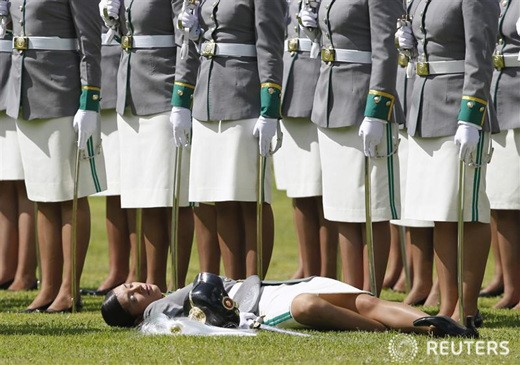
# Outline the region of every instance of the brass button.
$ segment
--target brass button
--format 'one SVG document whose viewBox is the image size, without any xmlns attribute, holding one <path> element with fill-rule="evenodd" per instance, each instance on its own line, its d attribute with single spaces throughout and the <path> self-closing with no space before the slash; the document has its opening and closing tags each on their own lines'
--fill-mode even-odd
<svg viewBox="0 0 520 365">
<path fill-rule="evenodd" d="M 374 99 L 374 101 L 376 104 L 380 102 L 381 98 L 379 96 L 375 96 Z"/>
<path fill-rule="evenodd" d="M 96 94 L 92 96 L 92 100 L 96 101 L 99 100 L 99 95 Z"/>
<path fill-rule="evenodd" d="M 388 107 L 390 107 L 392 103 L 390 102 L 392 101 L 387 101 L 385 105 Z"/>
<path fill-rule="evenodd" d="M 182 90 L 178 90 L 177 93 L 178 95 L 182 97 L 184 93 L 183 92 Z"/>
<path fill-rule="evenodd" d="M 480 112 L 484 112 L 485 111 L 485 107 L 481 107 L 479 110 Z"/>
<path fill-rule="evenodd" d="M 268 88 L 268 93 L 272 95 L 272 94 L 276 93 L 275 92 L 274 88 Z"/>
<path fill-rule="evenodd" d="M 468 102 L 467 105 L 467 107 L 471 109 L 472 108 L 474 107 L 474 103 L 472 102 Z"/>
</svg>

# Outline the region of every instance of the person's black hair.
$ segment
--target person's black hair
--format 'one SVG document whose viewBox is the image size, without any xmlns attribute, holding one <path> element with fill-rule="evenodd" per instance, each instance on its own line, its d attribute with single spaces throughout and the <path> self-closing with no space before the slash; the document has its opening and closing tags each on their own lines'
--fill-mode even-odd
<svg viewBox="0 0 520 365">
<path fill-rule="evenodd" d="M 138 318 L 132 315 L 125 310 L 121 305 L 117 297 L 115 292 L 112 290 L 106 294 L 105 299 L 101 307 L 101 311 L 103 318 L 108 325 L 116 327 L 135 327 Z"/>
</svg>

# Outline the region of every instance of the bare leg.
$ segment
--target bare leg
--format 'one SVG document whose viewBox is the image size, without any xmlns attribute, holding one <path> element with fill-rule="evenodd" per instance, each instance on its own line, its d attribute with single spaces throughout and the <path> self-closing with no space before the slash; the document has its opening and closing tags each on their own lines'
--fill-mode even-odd
<svg viewBox="0 0 520 365">
<path fill-rule="evenodd" d="M 9 282 L 15 278 L 18 258 L 18 227 L 17 200 L 15 184 L 13 181 L 0 181 L 0 284 L 4 284 Z"/>
<path fill-rule="evenodd" d="M 147 274 L 146 282 L 157 285 L 164 293 L 167 289 L 166 280 L 166 272 L 169 244 L 169 239 L 168 228 L 169 224 L 168 219 L 169 213 L 168 208 L 163 207 L 159 208 L 142 208 L 142 222 L 144 241 L 146 248 Z"/>
<path fill-rule="evenodd" d="M 413 327 L 413 321 L 428 314 L 401 303 L 385 301 L 366 294 L 329 294 L 323 295 L 301 294 L 294 299 L 291 308 L 291 312 L 296 320 L 300 323 L 323 329 L 382 331 L 389 329 L 397 329 L 407 332 L 428 332 L 427 328 Z"/>
<path fill-rule="evenodd" d="M 200 272 L 208 272 L 216 274 L 219 274 L 220 270 L 220 251 L 218 239 L 216 210 L 214 206 L 206 204 L 200 204 L 199 206 L 194 208 L 194 217 L 195 233 L 199 256 Z"/>
<path fill-rule="evenodd" d="M 61 228 L 62 224 L 61 207 L 61 203 L 44 203 L 38 202 L 38 216 L 37 220 L 38 228 L 38 240 L 42 274 L 40 290 L 38 294 L 28 308 L 31 309 L 52 303 L 58 294 L 62 281 L 63 258 Z M 71 303 L 67 302 L 67 308 Z"/>
<path fill-rule="evenodd" d="M 504 291 L 504 296 L 493 308 L 511 308 L 517 304 L 520 300 L 520 265 L 518 264 L 520 260 L 520 210 L 498 210 L 496 213 L 497 220 L 498 244 L 499 247 L 503 273 Z"/>
<path fill-rule="evenodd" d="M 217 213 L 217 229 L 220 249 L 223 261 L 225 275 L 230 278 L 237 279 L 245 278 L 245 245 L 243 239 L 243 226 L 239 202 L 216 202 L 215 205 Z"/>
<path fill-rule="evenodd" d="M 125 209 L 126 214 L 126 218 L 128 225 L 128 231 L 130 246 L 130 254 L 129 273 L 125 281 L 128 283 L 136 281 L 142 282 L 146 281 L 147 266 L 146 253 L 146 245 L 144 244 L 141 245 L 140 261 L 140 265 L 141 269 L 138 276 L 138 263 L 137 248 L 138 242 L 136 222 L 136 217 L 137 209 L 131 208 L 133 209 Z M 141 237 L 141 242 L 144 243 L 144 237 Z"/>
<path fill-rule="evenodd" d="M 481 290 L 480 294 L 485 295 L 488 293 L 496 293 L 496 295 L 500 295 L 504 289 L 503 276 L 503 272 L 500 252 L 498 240 L 497 224 L 496 217 L 496 211 L 491 209 L 491 246 L 493 254 L 494 260 L 494 273 L 492 278 L 489 284 L 485 288 Z"/>
<path fill-rule="evenodd" d="M 390 288 L 394 286 L 399 278 L 400 275 L 403 268 L 402 263 L 400 243 L 400 227 L 390 223 L 390 247 L 388 263 L 387 271 L 386 271 L 383 283 L 383 288 Z"/>
<path fill-rule="evenodd" d="M 242 202 L 241 206 L 245 230 L 245 253 L 246 275 L 247 276 L 258 274 L 256 256 L 257 252 L 256 217 L 256 203 L 246 202 Z M 262 252 L 263 276 L 265 276 L 268 270 L 272 254 L 274 241 L 274 219 L 271 205 L 267 203 L 263 203 L 263 214 L 262 221 L 263 225 L 262 234 L 263 241 Z"/>
<path fill-rule="evenodd" d="M 177 288 L 181 288 L 185 286 L 186 278 L 190 259 L 193 240 L 194 228 L 194 224 L 193 209 L 190 207 L 179 207 L 179 213 L 178 252 L 178 259 L 177 263 L 178 267 L 177 271 L 178 277 Z M 169 233 L 171 231 L 171 223 L 170 225 Z M 171 214 L 170 218 L 169 222 L 171 222 Z"/>
<path fill-rule="evenodd" d="M 14 291 L 31 289 L 36 283 L 36 268 L 37 266 L 34 221 L 34 203 L 28 199 L 24 181 L 15 181 L 18 204 L 18 260 L 16 273 L 14 281 L 8 289 Z"/>
<path fill-rule="evenodd" d="M 436 276 L 433 282 L 432 288 L 424 304 L 425 308 L 426 306 L 431 307 L 438 306 L 440 301 L 439 281 L 437 277 Z"/>
<path fill-rule="evenodd" d="M 409 227 L 412 246 L 412 257 L 414 269 L 414 279 L 412 289 L 404 301 L 404 303 L 412 305 L 421 304 L 425 301 L 432 288 L 433 266 L 433 228 L 429 228 Z"/>
<path fill-rule="evenodd" d="M 338 231 L 336 222 L 328 221 L 324 217 L 322 201 L 322 197 L 315 197 L 319 218 L 319 222 L 320 226 L 319 235 L 321 255 L 321 271 L 320 275 L 324 277 L 336 278 L 337 276 L 338 243 Z"/>
<path fill-rule="evenodd" d="M 71 240 L 72 236 L 72 201 L 68 201 L 59 203 L 60 207 L 61 221 L 61 254 L 63 262 L 63 275 L 60 288 L 57 296 L 48 310 L 63 310 L 72 307 L 71 295 L 72 289 L 72 272 L 71 249 L 72 244 Z M 79 295 L 80 281 L 81 276 L 89 243 L 90 239 L 90 210 L 87 198 L 78 198 L 77 220 L 76 277 L 75 279 L 77 291 L 74 295 L 75 300 L 78 301 L 80 297 Z"/>
<path fill-rule="evenodd" d="M 441 298 L 441 303 L 439 315 L 446 315 L 451 316 L 455 319 L 458 319 L 458 313 L 456 305 L 458 300 L 457 285 L 457 223 L 449 222 L 435 222 L 434 238 L 435 261 L 439 279 L 439 286 Z M 475 315 L 477 311 L 477 305 L 478 295 L 483 277 L 489 249 L 490 234 L 489 225 L 481 223 L 465 223 L 464 228 L 465 232 L 464 249 L 464 272 L 463 270 L 464 282 L 463 290 L 464 298 L 464 307 L 466 315 Z"/>
<path fill-rule="evenodd" d="M 363 258 L 363 243 L 361 231 L 361 224 L 355 223 L 350 223 L 339 222 L 337 223 L 339 238 L 339 246 L 341 250 L 342 264 L 343 280 L 347 283 L 355 287 L 362 288 L 364 283 Z"/>
<path fill-rule="evenodd" d="M 102 284 L 98 288 L 99 291 L 111 288 L 124 282 L 128 276 L 129 272 L 130 239 L 126 212 L 121 207 L 120 196 L 106 196 L 106 225 L 108 242 L 109 256 L 109 271 L 108 276 Z"/>
<path fill-rule="evenodd" d="M 374 250 L 375 272 L 375 276 L 377 288 L 377 297 L 381 292 L 385 273 L 387 264 L 390 245 L 390 225 L 388 221 L 381 222 L 373 222 L 373 242 Z M 364 248 L 364 282 L 363 286 L 364 290 L 370 290 L 369 265 L 369 261 L 367 245 L 365 243 Z M 364 228 L 364 224 L 360 226 Z M 363 237 L 364 235 L 364 229 L 363 231 Z"/>
<path fill-rule="evenodd" d="M 293 199 L 293 215 L 299 243 L 303 267 L 303 276 L 307 277 L 320 274 L 320 266 L 321 266 L 319 233 L 319 218 L 314 197 L 310 197 L 308 198 L 297 198 Z"/>
<path fill-rule="evenodd" d="M 291 279 L 299 279 L 304 277 L 303 270 L 303 264 L 301 256 L 301 253 L 299 256 L 299 265 L 297 269 L 291 277 Z"/>
</svg>

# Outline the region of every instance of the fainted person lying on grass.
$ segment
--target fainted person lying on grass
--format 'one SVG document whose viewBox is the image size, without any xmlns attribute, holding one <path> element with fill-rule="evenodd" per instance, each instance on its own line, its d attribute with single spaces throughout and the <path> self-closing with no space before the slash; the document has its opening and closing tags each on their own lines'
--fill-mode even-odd
<svg viewBox="0 0 520 365">
<path fill-rule="evenodd" d="M 323 330 L 353 330 L 376 331 L 396 330 L 442 336 L 478 337 L 478 333 L 470 319 L 465 327 L 450 318 L 442 316 L 431 316 L 406 304 L 382 300 L 354 287 L 339 281 L 322 277 L 313 277 L 296 281 L 275 282 L 260 281 L 257 276 L 252 276 L 243 281 L 236 281 L 208 273 L 199 273 L 193 283 L 166 296 L 155 285 L 135 282 L 120 285 L 108 293 L 102 305 L 101 310 L 105 322 L 111 326 L 126 327 L 136 327 L 145 320 L 162 315 L 172 318 L 186 316 L 214 326 L 233 328 L 250 328 L 260 317 L 263 324 L 285 328 L 309 328 Z"/>
</svg>

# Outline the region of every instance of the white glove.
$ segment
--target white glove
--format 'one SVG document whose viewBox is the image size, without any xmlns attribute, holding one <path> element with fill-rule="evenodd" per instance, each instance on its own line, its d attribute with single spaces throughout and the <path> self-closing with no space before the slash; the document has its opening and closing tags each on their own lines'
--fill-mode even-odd
<svg viewBox="0 0 520 365">
<path fill-rule="evenodd" d="M 473 153 L 476 151 L 479 140 L 479 127 L 473 124 L 461 121 L 459 121 L 457 130 L 454 139 L 455 144 L 460 147 L 459 154 L 459 158 L 468 164 L 468 163 L 472 162 Z"/>
<path fill-rule="evenodd" d="M 119 17 L 120 4 L 120 0 L 102 0 L 99 4 L 100 14 L 105 21 L 106 21 L 106 14 L 110 18 L 117 20 Z M 103 13 L 105 8 L 107 10 L 107 14 Z"/>
<path fill-rule="evenodd" d="M 274 118 L 268 118 L 260 116 L 257 121 L 254 127 L 253 132 L 253 136 L 259 138 L 259 153 L 263 156 L 267 156 L 270 150 L 271 141 L 275 135 L 277 130 L 278 120 Z"/>
<path fill-rule="evenodd" d="M 190 30 L 195 27 L 196 28 L 198 28 L 199 24 L 197 15 L 190 11 L 185 11 L 180 14 L 179 18 L 179 22 L 183 29 L 184 28 L 189 28 Z"/>
<path fill-rule="evenodd" d="M 9 16 L 9 2 L 5 0 L 0 0 L 0 39 L 5 37 L 7 25 L 7 20 Z"/>
<path fill-rule="evenodd" d="M 189 108 L 179 107 L 173 106 L 170 117 L 170 122 L 173 128 L 173 136 L 174 142 L 177 147 L 185 146 L 189 146 L 189 137 L 191 132 L 192 120 L 191 112 Z"/>
<path fill-rule="evenodd" d="M 410 49 L 414 49 L 415 47 L 415 39 L 413 35 L 412 30 L 410 26 L 405 25 L 405 26 L 400 27 L 395 34 L 395 35 L 398 40 L 400 50 L 401 49 L 409 50 Z"/>
<path fill-rule="evenodd" d="M 88 139 L 95 133 L 99 133 L 100 129 L 100 116 L 98 112 L 87 110 L 83 110 L 79 109 L 76 113 L 73 120 L 73 126 L 78 135 L 78 148 L 84 150 L 85 150 L 87 143 Z"/>
<path fill-rule="evenodd" d="M 310 28 L 316 28 L 318 27 L 317 20 L 317 14 L 311 10 L 307 8 L 303 7 L 300 11 L 299 13 L 300 23 L 303 27 Z"/>
<path fill-rule="evenodd" d="M 257 317 L 254 313 L 248 312 L 240 312 L 240 322 L 238 328 L 243 329 L 251 329 L 257 318 Z"/>
<path fill-rule="evenodd" d="M 372 157 L 376 157 L 376 147 L 382 140 L 384 132 L 386 121 L 378 118 L 365 117 L 363 121 L 360 126 L 358 134 L 363 138 L 363 144 L 364 152 L 365 156 Z"/>
</svg>

